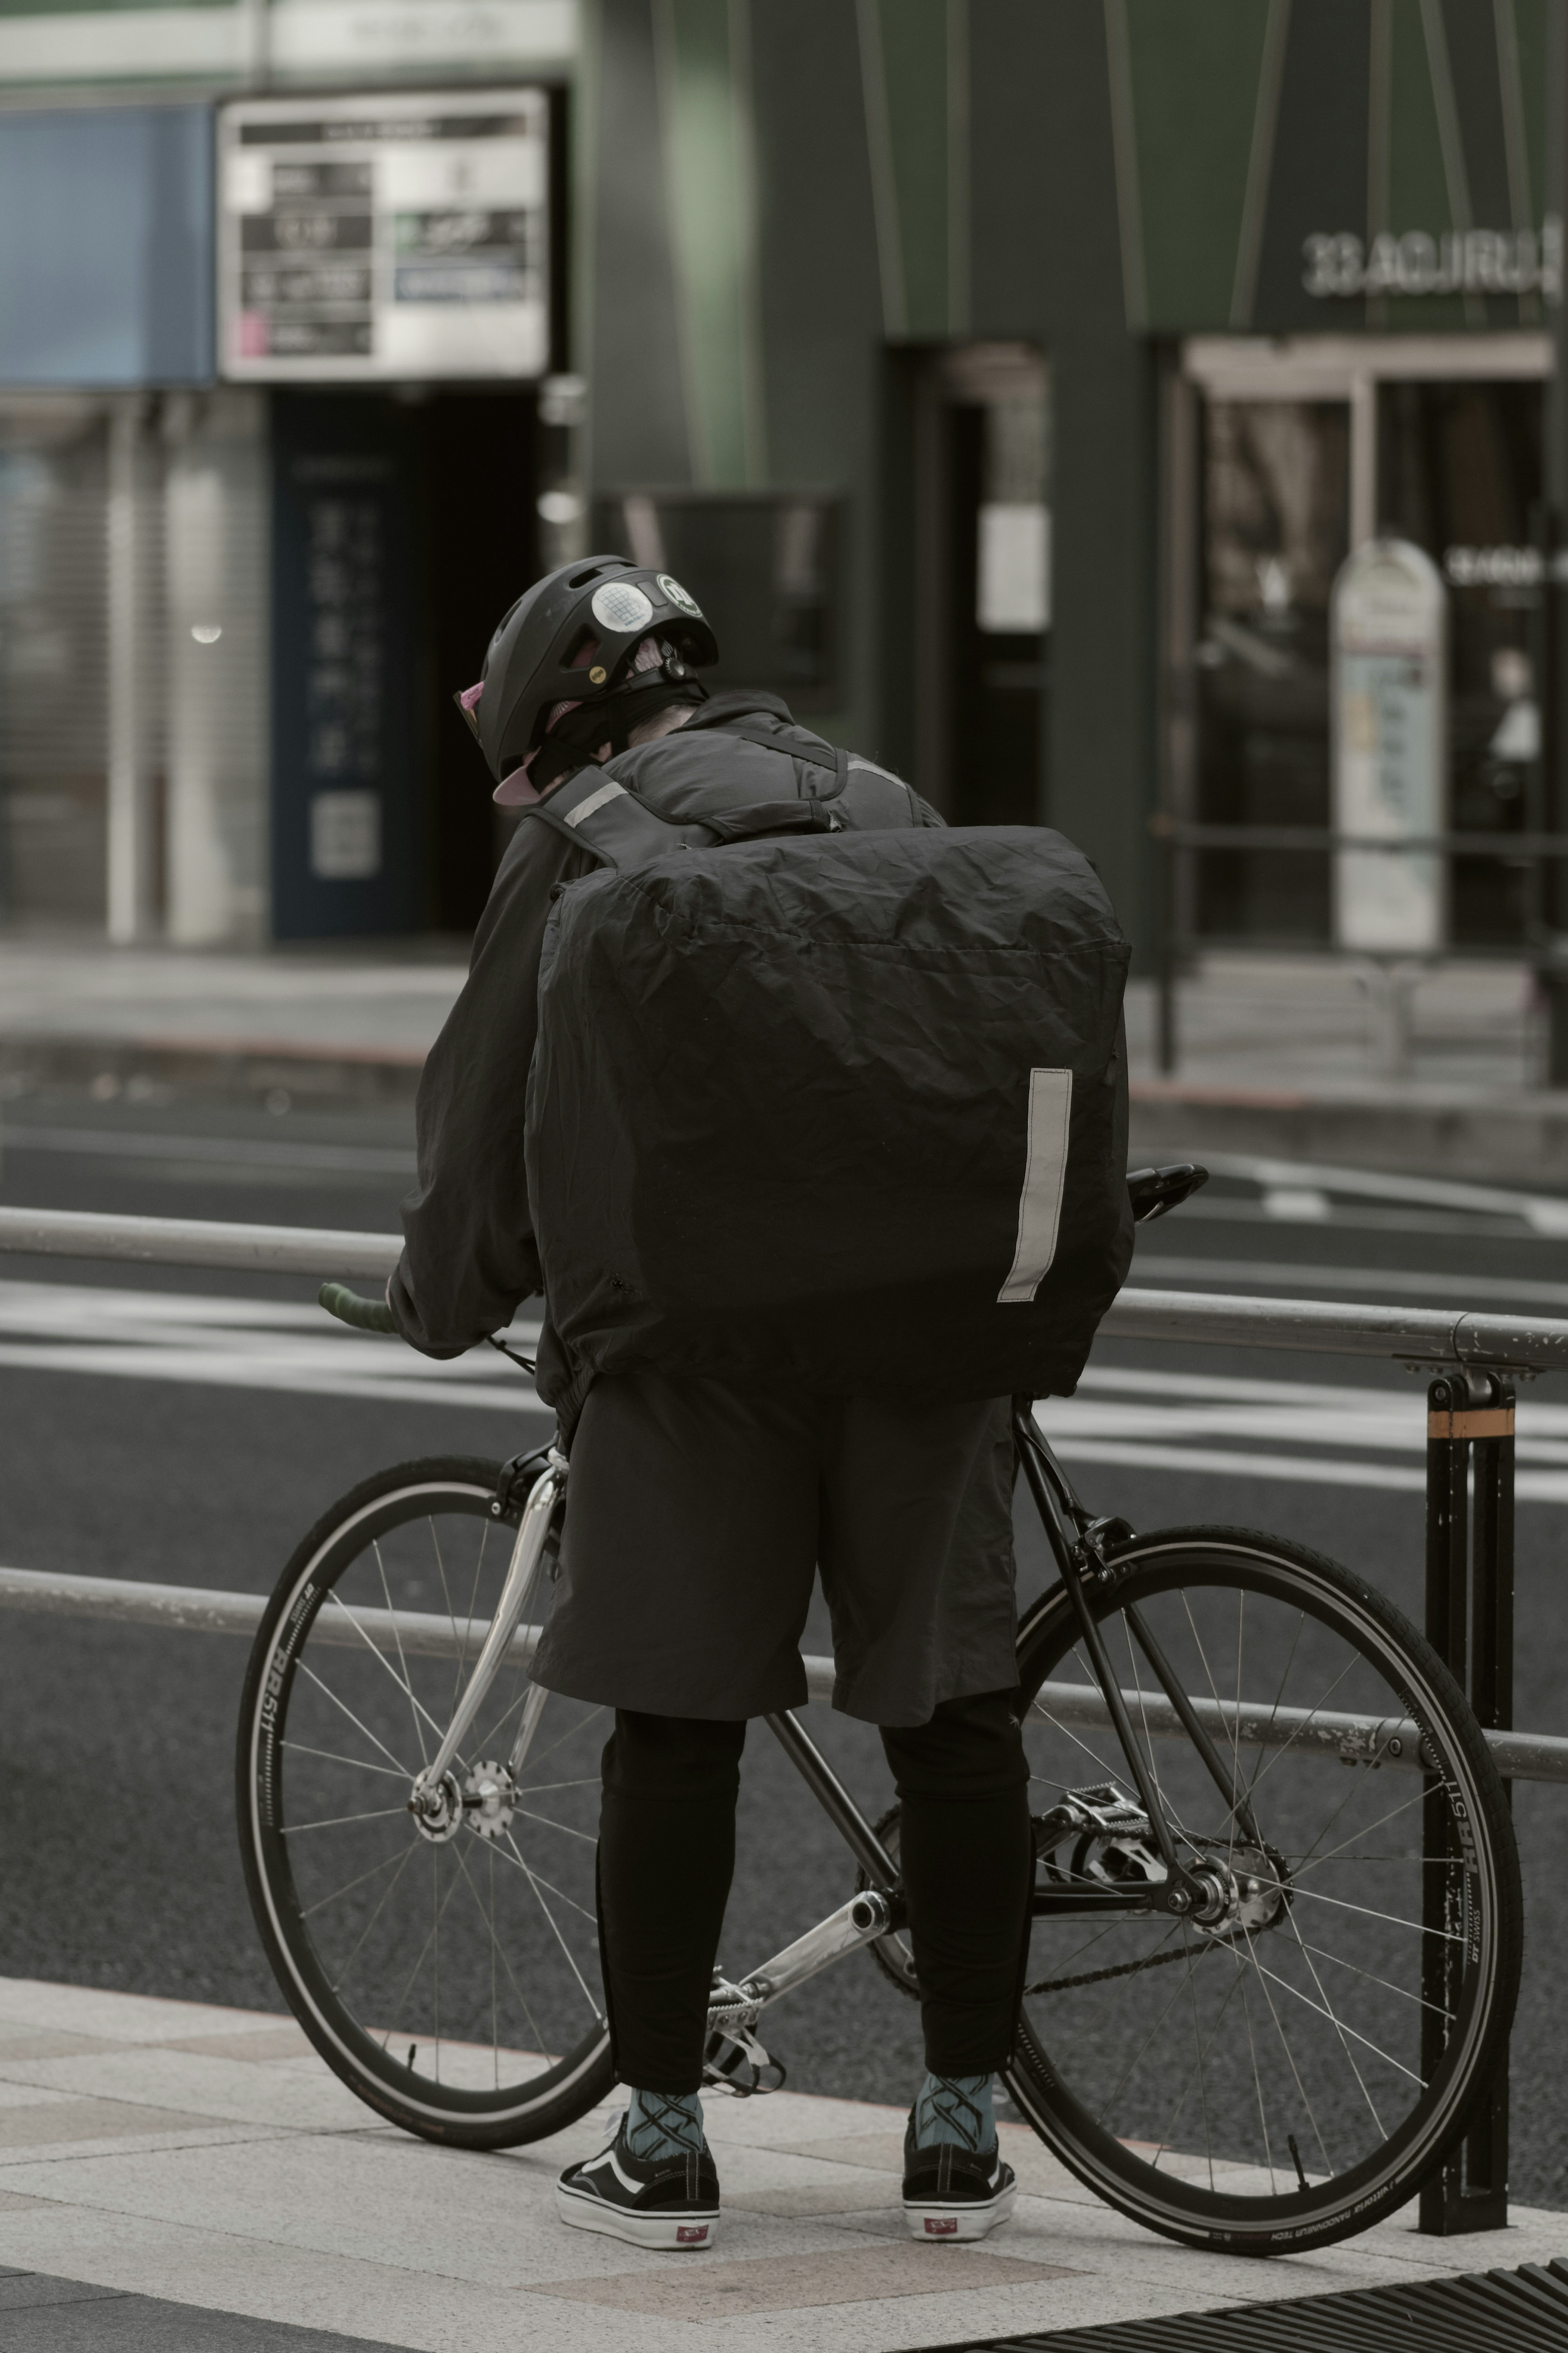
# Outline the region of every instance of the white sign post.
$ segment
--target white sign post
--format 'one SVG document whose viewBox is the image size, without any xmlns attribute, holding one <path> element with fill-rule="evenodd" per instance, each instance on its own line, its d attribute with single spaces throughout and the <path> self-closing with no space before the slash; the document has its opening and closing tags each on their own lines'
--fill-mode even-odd
<svg viewBox="0 0 1568 2353">
<path fill-rule="evenodd" d="M 218 289 L 220 368 L 231 381 L 302 382 L 539 377 L 550 367 L 549 102 L 540 88 L 479 90 L 237 101 L 219 110 L 220 210 Z"/>
<path fill-rule="evenodd" d="M 1340 570 L 1331 598 L 1331 666 L 1332 821 L 1336 831 L 1398 842 L 1444 831 L 1447 795 L 1447 593 L 1438 569 L 1419 547 L 1400 540 L 1378 539 L 1355 549 Z M 1346 849 L 1334 857 L 1334 933 L 1339 946 L 1374 956 L 1423 956 L 1439 952 L 1447 932 L 1445 862 L 1437 853 Z"/>
</svg>

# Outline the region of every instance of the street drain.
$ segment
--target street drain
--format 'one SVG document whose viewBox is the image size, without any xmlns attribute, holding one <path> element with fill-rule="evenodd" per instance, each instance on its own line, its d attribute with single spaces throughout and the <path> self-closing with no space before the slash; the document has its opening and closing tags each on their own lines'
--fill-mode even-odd
<svg viewBox="0 0 1568 2353">
<path fill-rule="evenodd" d="M 1056 2332 L 966 2340 L 929 2353 L 1366 2353 L 1369 2345 L 1381 2353 L 1568 2353 L 1568 2263 L 1555 2259 L 1550 2263 L 1296 2299 L 1289 2298 Z"/>
</svg>

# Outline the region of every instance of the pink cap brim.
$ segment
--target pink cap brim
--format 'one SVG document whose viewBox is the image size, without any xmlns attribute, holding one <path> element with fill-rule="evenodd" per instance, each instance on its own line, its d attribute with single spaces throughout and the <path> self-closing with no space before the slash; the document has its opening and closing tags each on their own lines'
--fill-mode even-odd
<svg viewBox="0 0 1568 2353">
<path fill-rule="evenodd" d="M 530 781 L 525 767 L 513 769 L 492 792 L 492 802 L 502 807 L 526 806 L 538 801 L 541 796 Z"/>
</svg>

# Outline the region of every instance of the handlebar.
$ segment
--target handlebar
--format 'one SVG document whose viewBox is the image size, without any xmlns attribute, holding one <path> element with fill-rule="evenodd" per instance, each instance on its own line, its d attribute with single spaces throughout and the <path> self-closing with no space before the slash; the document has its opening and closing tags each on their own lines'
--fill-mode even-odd
<svg viewBox="0 0 1568 2353">
<path fill-rule="evenodd" d="M 1135 1223 L 1151 1222 L 1181 1204 L 1208 1182 L 1209 1170 L 1194 1164 L 1175 1164 L 1157 1168 L 1150 1167 L 1129 1172 L 1127 1181 Z"/>
<path fill-rule="evenodd" d="M 340 1321 L 361 1330 L 395 1335 L 398 1328 L 389 1307 L 384 1299 L 366 1298 L 342 1283 L 328 1282 L 321 1286 L 318 1295 L 320 1305 Z"/>
</svg>

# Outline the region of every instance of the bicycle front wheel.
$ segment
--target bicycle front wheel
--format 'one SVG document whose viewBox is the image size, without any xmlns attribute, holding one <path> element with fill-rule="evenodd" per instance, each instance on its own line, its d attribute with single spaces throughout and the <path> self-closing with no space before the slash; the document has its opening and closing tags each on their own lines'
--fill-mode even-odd
<svg viewBox="0 0 1568 2353">
<path fill-rule="evenodd" d="M 602 2099 L 613 2080 L 598 1968 L 594 1873 L 604 1711 L 536 1690 L 529 1677 L 526 1641 L 515 1641 L 452 1768 L 450 1819 L 433 1823 L 407 1809 L 414 1779 L 439 1745 L 497 1605 L 516 1535 L 518 1504 L 496 1510 L 500 1465 L 465 1457 L 405 1463 L 357 1487 L 321 1519 L 295 1553 L 268 1605 L 251 1655 L 238 1729 L 237 1799 L 246 1878 L 260 1935 L 287 2001 L 328 2064 L 369 2105 L 411 2133 L 474 2147 L 507 2147 L 556 2132 Z M 524 1613 L 538 1624 L 553 1592 L 547 1567 Z"/>
<path fill-rule="evenodd" d="M 1064 1589 L 1045 1595 L 1020 1631 L 1020 1662 L 1040 1867 L 1020 2036 L 1007 2085 L 1020 2110 L 1069 2169 L 1109 2202 L 1149 2227 L 1186 2242 L 1263 2254 L 1325 2243 L 1363 2230 L 1405 2201 L 1452 2145 L 1505 2047 L 1520 1978 L 1522 1905 L 1517 1856 L 1504 1790 L 1485 1742 L 1450 1673 L 1394 1606 L 1342 1567 L 1304 1548 L 1245 1531 L 1191 1527 L 1134 1538 L 1116 1552 L 1089 1601 L 1183 1863 L 1217 1891 L 1205 1922 L 1113 1906 L 1165 1878 Z M 1206 1757 L 1152 1662 L 1158 1654 L 1207 1741 Z"/>
</svg>

